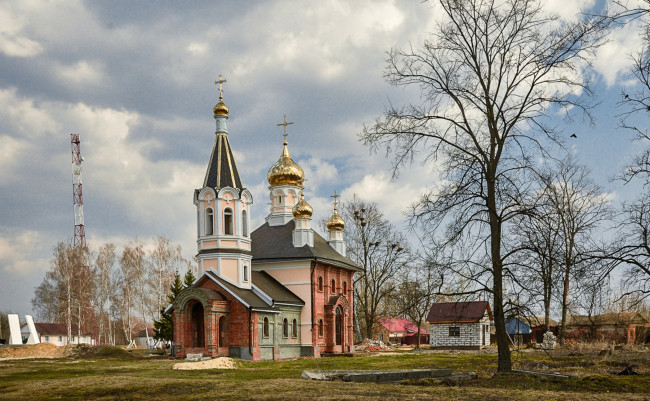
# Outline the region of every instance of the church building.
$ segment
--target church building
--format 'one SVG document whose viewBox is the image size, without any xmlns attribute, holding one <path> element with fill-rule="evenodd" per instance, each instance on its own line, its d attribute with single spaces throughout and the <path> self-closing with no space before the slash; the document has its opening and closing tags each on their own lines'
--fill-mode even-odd
<svg viewBox="0 0 650 401">
<path fill-rule="evenodd" d="M 213 109 L 216 126 L 216 136 L 202 188 L 194 190 L 194 203 L 196 207 L 198 260 L 199 276 L 193 285 L 181 291 L 167 311 L 173 314 L 174 345 L 177 356 L 182 357 L 190 353 L 213 357 L 228 356 L 251 360 L 278 359 L 354 352 L 353 333 L 353 274 L 362 270 L 345 255 L 344 222 L 338 213 L 335 193 L 333 214 L 327 223 L 328 239 L 322 237 L 312 229 L 312 208 L 303 197 L 304 171 L 291 159 L 286 138 L 287 120 L 277 126 L 284 126 L 284 139 L 280 157 L 268 172 L 270 211 L 264 224 L 251 232 L 249 227 L 253 196 L 242 184 L 228 138 L 227 122 L 229 110 L 223 101 L 222 80 L 220 75 L 219 86 L 219 101 Z"/>
</svg>

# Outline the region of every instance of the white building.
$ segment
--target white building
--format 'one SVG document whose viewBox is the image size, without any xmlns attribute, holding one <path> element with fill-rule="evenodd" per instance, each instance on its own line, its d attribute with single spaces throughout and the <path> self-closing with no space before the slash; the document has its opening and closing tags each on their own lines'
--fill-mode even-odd
<svg viewBox="0 0 650 401">
<path fill-rule="evenodd" d="M 80 336 L 77 336 L 77 327 L 73 325 L 72 330 L 72 341 L 68 342 L 67 332 L 67 328 L 66 324 L 52 323 L 35 323 L 35 328 L 41 343 L 50 343 L 60 346 L 64 346 L 70 344 L 82 344 L 95 345 L 95 341 L 92 337 L 92 333 L 84 333 Z M 26 323 L 21 326 L 21 333 L 22 337 L 27 338 L 29 335 L 29 329 Z"/>
<path fill-rule="evenodd" d="M 462 302 L 434 303 L 426 320 L 430 323 L 430 348 L 479 349 L 490 344 L 490 326 L 493 319 L 489 303 L 485 301 L 477 302 Z"/>
</svg>

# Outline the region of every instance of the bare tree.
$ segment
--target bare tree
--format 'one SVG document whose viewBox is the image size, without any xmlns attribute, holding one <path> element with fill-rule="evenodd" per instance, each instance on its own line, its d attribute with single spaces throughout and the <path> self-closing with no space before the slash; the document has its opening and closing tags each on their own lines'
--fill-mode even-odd
<svg viewBox="0 0 650 401">
<path fill-rule="evenodd" d="M 120 306 L 124 333 L 129 343 L 133 338 L 133 332 L 136 322 L 133 317 L 134 309 L 142 314 L 144 322 L 146 313 L 144 305 L 147 301 L 143 295 L 143 290 L 144 286 L 143 282 L 145 269 L 144 250 L 142 244 L 137 238 L 135 242 L 125 247 L 120 258 L 120 269 L 121 273 L 120 280 L 121 295 Z"/>
<path fill-rule="evenodd" d="M 355 314 L 360 321 L 361 333 L 367 338 L 371 338 L 377 319 L 383 314 L 384 308 L 390 297 L 394 294 L 396 286 L 396 276 L 400 270 L 404 268 L 409 260 L 407 242 L 404 236 L 400 233 L 386 220 L 378 209 L 376 204 L 364 202 L 355 196 L 353 200 L 343 206 L 344 220 L 355 223 L 347 228 L 346 243 L 348 256 L 357 262 L 363 269 L 363 273 L 355 273 L 354 288 L 354 296 Z"/>
<path fill-rule="evenodd" d="M 590 257 L 598 247 L 594 242 L 592 236 L 601 223 L 611 218 L 608 198 L 596 184 L 590 179 L 588 170 L 583 166 L 578 165 L 573 157 L 568 156 L 554 166 L 547 169 L 540 176 L 548 201 L 553 209 L 554 222 L 560 230 L 560 248 L 562 276 L 562 315 L 559 336 L 560 343 L 564 342 L 570 287 L 571 289 L 571 277 L 584 274 L 580 269 L 601 265 L 597 261 Z M 601 275 L 610 271 L 604 269 Z"/>
<path fill-rule="evenodd" d="M 167 294 L 174 279 L 174 272 L 178 270 L 183 261 L 181 247 L 172 245 L 169 239 L 164 236 L 159 236 L 154 238 L 154 247 L 149 253 L 151 271 L 153 280 L 150 281 L 152 287 L 152 291 L 156 300 L 156 309 L 157 315 L 156 320 L 161 321 L 161 312 L 167 303 Z"/>
<path fill-rule="evenodd" d="M 108 310 L 110 303 L 111 294 L 115 291 L 115 283 L 113 282 L 112 275 L 115 268 L 116 260 L 116 248 L 114 244 L 110 243 L 106 243 L 99 248 L 98 254 L 95 262 L 96 280 L 96 302 L 98 325 L 98 343 L 102 343 L 102 338 L 106 342 L 111 338 L 110 331 L 110 316 Z"/>
<path fill-rule="evenodd" d="M 59 292 L 58 283 L 53 280 L 51 274 L 46 274 L 43 280 L 39 286 L 35 288 L 34 296 L 31 301 L 33 307 L 39 320 L 43 322 L 56 322 L 59 315 Z"/>
<path fill-rule="evenodd" d="M 412 161 L 418 152 L 424 152 L 425 161 L 441 161 L 445 183 L 437 192 L 424 195 L 414 209 L 413 218 L 433 227 L 451 222 L 450 236 L 457 236 L 469 230 L 488 229 L 485 234 L 492 278 L 490 289 L 493 298 L 498 352 L 498 371 L 511 371 L 511 361 L 503 305 L 504 256 L 502 252 L 502 234 L 505 224 L 522 211 L 519 201 L 522 184 L 518 179 L 531 165 L 530 156 L 546 153 L 540 141 L 546 137 L 557 141 L 553 127 L 546 124 L 547 110 L 563 109 L 567 113 L 577 110 L 588 111 L 588 105 L 575 93 L 590 94 L 588 83 L 580 72 L 603 36 L 604 19 L 581 17 L 575 23 L 544 14 L 538 0 L 441 0 L 440 5 L 448 21 L 439 25 L 422 49 L 392 49 L 388 56 L 386 77 L 393 85 L 414 85 L 420 89 L 422 104 L 398 109 L 392 107 L 373 126 L 364 128 L 362 138 L 365 143 L 394 152 L 395 168 Z"/>
</svg>

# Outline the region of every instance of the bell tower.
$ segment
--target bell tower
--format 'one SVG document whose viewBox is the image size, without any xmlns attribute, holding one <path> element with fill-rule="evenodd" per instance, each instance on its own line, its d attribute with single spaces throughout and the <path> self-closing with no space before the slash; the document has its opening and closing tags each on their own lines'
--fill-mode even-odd
<svg viewBox="0 0 650 401">
<path fill-rule="evenodd" d="M 212 110 L 216 123 L 215 139 L 202 188 L 194 190 L 194 203 L 197 208 L 197 239 L 199 274 L 211 269 L 224 279 L 241 288 L 251 288 L 251 269 L 250 208 L 254 200 L 249 190 L 243 187 L 238 172 L 228 138 L 227 120 L 229 115 L 229 109 L 223 101 L 223 83 L 228 82 L 219 74 L 219 80 L 215 81 L 219 89 L 219 100 Z"/>
</svg>

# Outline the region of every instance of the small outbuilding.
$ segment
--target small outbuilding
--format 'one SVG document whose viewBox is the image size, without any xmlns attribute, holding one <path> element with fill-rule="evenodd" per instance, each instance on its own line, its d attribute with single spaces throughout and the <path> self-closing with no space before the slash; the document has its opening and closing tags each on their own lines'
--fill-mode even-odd
<svg viewBox="0 0 650 401">
<path fill-rule="evenodd" d="M 449 349 L 479 349 L 490 344 L 490 329 L 493 318 L 489 303 L 485 301 L 476 301 L 474 302 L 457 302 L 437 303 L 433 304 L 427 318 L 430 325 L 430 348 Z"/>
<path fill-rule="evenodd" d="M 630 344 L 646 342 L 649 338 L 650 334 L 650 322 L 637 312 L 622 312 L 620 313 L 610 313 L 590 316 L 582 315 L 578 315 L 570 316 L 566 325 L 567 337 L 572 339 L 586 341 L 611 341 Z"/>
</svg>

